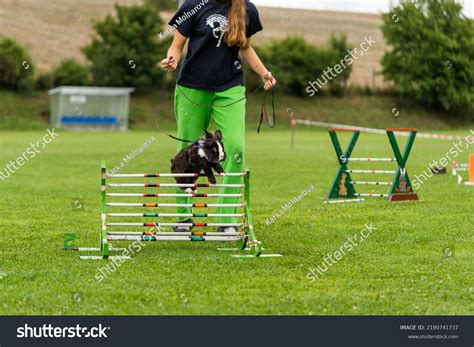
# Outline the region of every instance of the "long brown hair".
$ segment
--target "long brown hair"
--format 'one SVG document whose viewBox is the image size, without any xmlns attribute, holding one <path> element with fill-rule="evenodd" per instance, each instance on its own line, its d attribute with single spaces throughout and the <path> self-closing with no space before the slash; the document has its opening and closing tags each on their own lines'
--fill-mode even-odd
<svg viewBox="0 0 474 347">
<path fill-rule="evenodd" d="M 231 0 L 232 4 L 228 14 L 228 21 L 229 19 L 228 30 L 225 39 L 228 46 L 233 46 L 235 45 L 242 48 L 247 46 L 246 27 L 247 8 L 246 4 L 246 0 Z"/>
</svg>

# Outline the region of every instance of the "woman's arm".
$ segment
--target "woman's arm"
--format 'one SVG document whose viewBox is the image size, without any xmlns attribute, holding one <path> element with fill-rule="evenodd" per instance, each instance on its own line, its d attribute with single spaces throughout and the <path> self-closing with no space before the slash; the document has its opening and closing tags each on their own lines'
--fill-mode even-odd
<svg viewBox="0 0 474 347">
<path fill-rule="evenodd" d="M 177 31 L 176 30 L 173 41 L 167 53 L 167 58 L 163 59 L 160 65 L 164 70 L 171 71 L 176 69 L 181 57 L 187 38 Z"/>
<path fill-rule="evenodd" d="M 270 90 L 276 85 L 277 81 L 272 75 L 266 68 L 255 51 L 251 45 L 249 37 L 247 46 L 240 49 L 240 55 L 243 60 L 261 77 L 265 85 L 264 86 L 265 90 Z"/>
</svg>

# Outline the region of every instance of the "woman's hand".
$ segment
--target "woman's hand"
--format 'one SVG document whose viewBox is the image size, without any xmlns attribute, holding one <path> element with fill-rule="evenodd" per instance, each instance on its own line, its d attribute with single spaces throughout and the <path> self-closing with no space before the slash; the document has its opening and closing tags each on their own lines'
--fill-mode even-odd
<svg viewBox="0 0 474 347">
<path fill-rule="evenodd" d="M 180 32 L 176 30 L 173 41 L 167 53 L 167 58 L 163 59 L 159 65 L 163 70 L 168 71 L 173 71 L 177 69 L 178 63 L 180 61 L 182 52 L 187 39 L 186 37 L 179 33 Z"/>
<path fill-rule="evenodd" d="M 161 61 L 160 66 L 160 67 L 166 71 L 172 71 L 176 70 L 178 62 L 177 61 L 173 56 L 169 56 Z"/>
<path fill-rule="evenodd" d="M 263 74 L 262 79 L 264 83 L 264 87 L 265 91 L 268 91 L 274 88 L 277 83 L 276 79 L 273 76 L 271 72 L 268 71 Z"/>
</svg>

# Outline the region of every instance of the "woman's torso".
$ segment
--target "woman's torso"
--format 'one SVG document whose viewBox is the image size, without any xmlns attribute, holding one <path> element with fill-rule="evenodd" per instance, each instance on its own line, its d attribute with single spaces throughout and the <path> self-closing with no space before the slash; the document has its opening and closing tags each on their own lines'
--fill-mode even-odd
<svg viewBox="0 0 474 347">
<path fill-rule="evenodd" d="M 224 3 L 214 0 L 187 0 L 170 22 L 170 26 L 175 24 L 178 31 L 189 38 L 188 52 L 180 70 L 177 82 L 181 85 L 192 88 L 216 91 L 226 90 L 237 85 L 244 85 L 244 79 L 239 54 L 240 47 L 235 46 L 229 47 L 225 41 L 225 35 L 228 22 L 227 15 L 230 8 L 230 2 Z M 256 7 L 247 0 L 247 37 L 262 29 Z"/>
</svg>

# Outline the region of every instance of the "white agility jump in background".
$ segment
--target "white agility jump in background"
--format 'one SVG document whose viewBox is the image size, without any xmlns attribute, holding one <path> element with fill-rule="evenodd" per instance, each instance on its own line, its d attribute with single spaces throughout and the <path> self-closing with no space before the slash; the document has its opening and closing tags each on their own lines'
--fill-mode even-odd
<svg viewBox="0 0 474 347">
<path fill-rule="evenodd" d="M 460 184 L 464 183 L 464 185 L 470 186 L 474 186 L 474 154 L 469 155 L 469 162 L 467 163 L 459 163 L 453 159 L 452 164 L 452 175 L 458 177 L 458 183 Z M 468 181 L 464 181 L 463 177 L 458 173 L 459 171 L 466 172 L 467 170 L 468 174 Z"/>
</svg>

